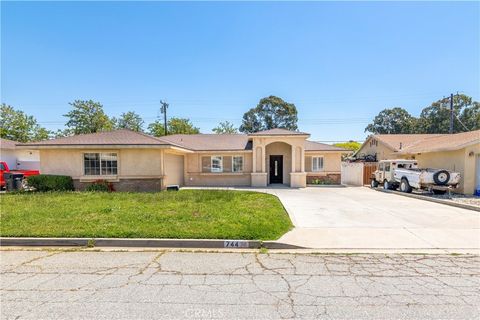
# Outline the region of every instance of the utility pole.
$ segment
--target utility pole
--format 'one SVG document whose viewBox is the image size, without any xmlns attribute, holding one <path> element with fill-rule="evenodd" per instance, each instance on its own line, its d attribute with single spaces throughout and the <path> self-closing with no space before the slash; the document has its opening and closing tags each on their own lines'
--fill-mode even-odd
<svg viewBox="0 0 480 320">
<path fill-rule="evenodd" d="M 165 102 L 162 100 L 160 100 L 161 110 L 161 111 L 164 115 L 164 135 L 166 136 L 168 134 L 167 129 L 167 109 L 169 105 L 169 104 Z"/>
<path fill-rule="evenodd" d="M 450 122 L 449 133 L 452 134 L 453 134 L 454 119 L 453 102 L 453 92 L 450 96 Z"/>
</svg>

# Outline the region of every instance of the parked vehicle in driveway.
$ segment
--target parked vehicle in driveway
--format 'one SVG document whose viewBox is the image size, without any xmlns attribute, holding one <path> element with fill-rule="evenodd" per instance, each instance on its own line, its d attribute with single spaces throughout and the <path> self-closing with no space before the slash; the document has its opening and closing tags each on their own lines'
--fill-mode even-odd
<svg viewBox="0 0 480 320">
<path fill-rule="evenodd" d="M 414 189 L 422 189 L 431 191 L 437 194 L 442 194 L 449 190 L 458 186 L 461 177 L 460 173 L 442 169 L 422 168 L 418 168 L 418 163 L 414 160 L 395 159 L 397 160 L 383 160 L 379 162 L 378 168 L 373 174 L 371 182 L 371 187 L 376 188 L 381 183 L 384 189 L 395 189 L 399 188 L 402 192 L 410 193 Z"/>
<path fill-rule="evenodd" d="M 29 176 L 36 175 L 40 174 L 38 170 L 10 170 L 7 163 L 3 161 L 0 161 L 0 188 L 3 189 L 6 187 L 6 181 L 4 177 L 4 173 L 9 173 L 17 175 L 21 175 L 23 179 Z"/>
</svg>

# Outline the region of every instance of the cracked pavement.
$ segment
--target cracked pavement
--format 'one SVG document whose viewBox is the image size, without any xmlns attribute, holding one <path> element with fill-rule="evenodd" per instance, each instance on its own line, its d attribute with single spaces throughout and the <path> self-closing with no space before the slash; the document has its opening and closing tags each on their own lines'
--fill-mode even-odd
<svg viewBox="0 0 480 320">
<path fill-rule="evenodd" d="M 154 251 L 48 251 L 0 250 L 1 280 L 1 319 L 311 319 L 478 319 L 480 315 L 480 257 L 469 255 L 368 254 L 358 255 L 338 254 L 270 253 L 266 254 L 251 252 L 225 253 Z"/>
</svg>

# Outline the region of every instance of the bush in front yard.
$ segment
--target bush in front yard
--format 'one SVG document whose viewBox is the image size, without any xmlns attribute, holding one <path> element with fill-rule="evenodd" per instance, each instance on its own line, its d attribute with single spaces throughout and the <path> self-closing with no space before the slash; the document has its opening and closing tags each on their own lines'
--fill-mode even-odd
<svg viewBox="0 0 480 320">
<path fill-rule="evenodd" d="M 27 178 L 28 186 L 33 187 L 37 191 L 43 192 L 50 191 L 73 191 L 74 189 L 73 181 L 72 177 L 68 176 L 58 175 L 49 175 L 42 174 L 38 175 L 30 176 Z"/>
<path fill-rule="evenodd" d="M 115 191 L 112 183 L 105 180 L 96 180 L 90 185 L 86 187 L 85 191 L 94 192 L 111 192 Z"/>
</svg>

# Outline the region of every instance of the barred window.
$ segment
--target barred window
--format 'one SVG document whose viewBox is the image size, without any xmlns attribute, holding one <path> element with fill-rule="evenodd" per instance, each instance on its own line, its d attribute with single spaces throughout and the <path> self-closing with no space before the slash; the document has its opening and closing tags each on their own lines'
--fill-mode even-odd
<svg viewBox="0 0 480 320">
<path fill-rule="evenodd" d="M 234 156 L 232 162 L 232 172 L 243 172 L 243 156 Z"/>
<path fill-rule="evenodd" d="M 118 168 L 117 165 L 117 153 L 84 153 L 84 175 L 117 175 Z"/>
</svg>

